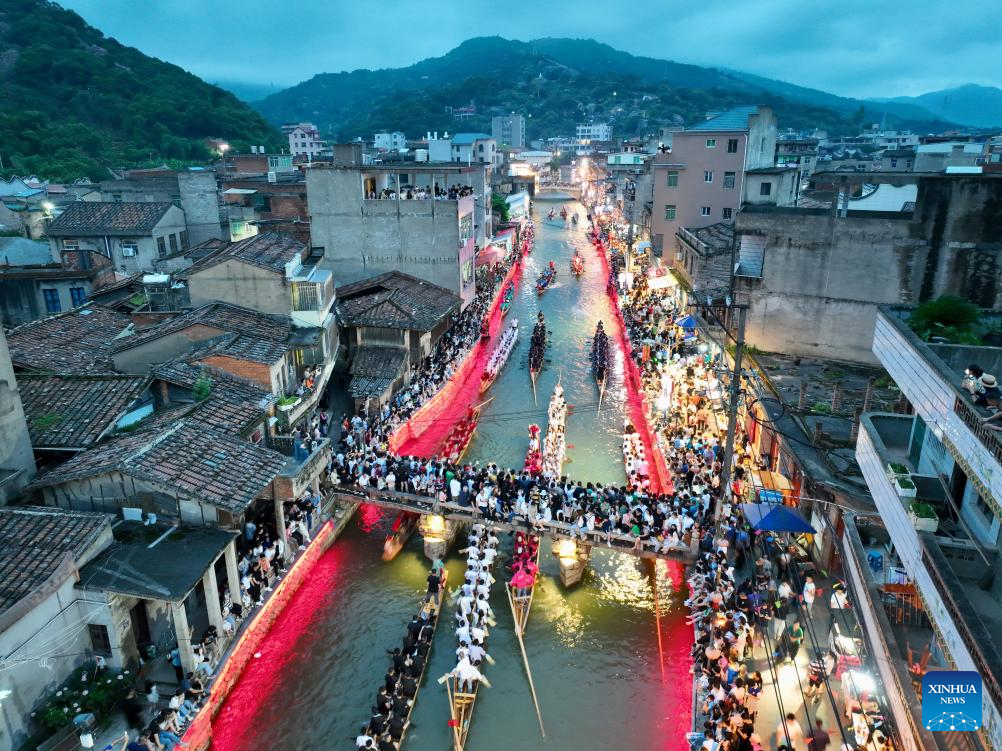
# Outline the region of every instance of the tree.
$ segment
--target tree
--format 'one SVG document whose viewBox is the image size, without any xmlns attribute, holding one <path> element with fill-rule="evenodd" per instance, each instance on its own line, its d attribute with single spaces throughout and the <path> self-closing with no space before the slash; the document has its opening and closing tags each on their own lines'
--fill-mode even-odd
<svg viewBox="0 0 1002 751">
<path fill-rule="evenodd" d="M 957 343 L 970 343 L 977 342 L 977 338 L 971 332 L 971 327 L 980 320 L 980 311 L 974 304 L 955 295 L 944 295 L 938 298 L 924 302 L 915 309 L 908 320 L 909 325 L 918 336 L 926 341 L 935 336 L 940 336 Z"/>
<path fill-rule="evenodd" d="M 502 195 L 498 193 L 492 193 L 491 202 L 492 211 L 498 214 L 501 222 L 504 223 L 508 222 L 510 218 L 509 207 L 506 198 Z"/>
</svg>

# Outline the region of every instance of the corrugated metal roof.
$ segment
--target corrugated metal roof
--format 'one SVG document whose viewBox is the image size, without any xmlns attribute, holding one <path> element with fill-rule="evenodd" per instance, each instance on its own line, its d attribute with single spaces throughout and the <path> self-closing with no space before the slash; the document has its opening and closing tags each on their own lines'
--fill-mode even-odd
<svg viewBox="0 0 1002 751">
<path fill-rule="evenodd" d="M 721 132 L 728 131 L 748 131 L 748 117 L 757 113 L 759 108 L 755 105 L 742 105 L 730 109 L 699 123 L 689 126 L 684 130 L 691 131 Z"/>
</svg>

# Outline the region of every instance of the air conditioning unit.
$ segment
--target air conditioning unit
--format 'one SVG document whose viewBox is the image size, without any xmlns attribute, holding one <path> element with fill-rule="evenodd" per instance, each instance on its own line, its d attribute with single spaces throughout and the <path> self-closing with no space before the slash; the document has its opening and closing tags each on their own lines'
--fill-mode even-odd
<svg viewBox="0 0 1002 751">
<path fill-rule="evenodd" d="M 277 183 L 277 175 L 275 171 L 269 171 L 267 174 L 267 181 L 270 183 Z"/>
<path fill-rule="evenodd" d="M 126 246 L 122 246 L 122 253 L 123 257 L 133 257 L 137 255 L 136 247 Z"/>
</svg>

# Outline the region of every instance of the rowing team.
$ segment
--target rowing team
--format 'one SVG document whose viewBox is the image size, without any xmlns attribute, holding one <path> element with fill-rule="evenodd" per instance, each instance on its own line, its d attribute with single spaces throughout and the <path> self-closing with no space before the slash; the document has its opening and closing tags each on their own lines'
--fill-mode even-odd
<svg viewBox="0 0 1002 751">
<path fill-rule="evenodd" d="M 455 678 L 460 689 L 471 693 L 478 681 L 490 686 L 480 669 L 483 662 L 490 659 L 485 650 L 487 626 L 493 623 L 493 612 L 488 602 L 491 585 L 495 580 L 490 571 L 497 554 L 499 540 L 494 530 L 485 528 L 484 524 L 474 524 L 468 539 L 468 546 L 459 552 L 467 554 L 467 567 L 463 584 L 460 588 L 456 614 L 457 624 L 456 633 L 459 645 L 456 651 L 458 664 L 449 674 Z"/>
<path fill-rule="evenodd" d="M 514 319 L 508 327 L 504 331 L 485 368 L 483 380 L 494 377 L 504 367 L 517 339 L 518 333 L 518 320 Z"/>
<path fill-rule="evenodd" d="M 545 476 L 552 477 L 560 477 L 566 453 L 565 431 L 567 412 L 567 405 L 563 395 L 563 388 L 559 383 L 555 386 L 548 410 L 548 425 L 543 447 L 542 471 Z"/>
</svg>

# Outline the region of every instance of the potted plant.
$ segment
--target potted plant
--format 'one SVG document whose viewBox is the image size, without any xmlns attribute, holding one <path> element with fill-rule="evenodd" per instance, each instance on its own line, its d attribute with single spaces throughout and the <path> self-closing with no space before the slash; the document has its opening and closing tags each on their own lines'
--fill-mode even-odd
<svg viewBox="0 0 1002 751">
<path fill-rule="evenodd" d="M 285 396 L 278 400 L 277 406 L 280 411 L 290 411 L 301 402 L 300 398 L 296 396 Z"/>
<path fill-rule="evenodd" d="M 894 462 L 889 462 L 886 466 L 888 478 L 893 482 L 895 477 L 904 476 L 908 476 L 910 473 L 906 466 L 900 463 Z"/>
<path fill-rule="evenodd" d="M 931 504 L 921 501 L 913 501 L 909 508 L 909 515 L 912 525 L 917 531 L 924 532 L 935 532 L 938 528 L 938 516 L 935 509 Z"/>
<path fill-rule="evenodd" d="M 898 493 L 899 497 L 904 498 L 916 498 L 916 486 L 908 474 L 903 476 L 895 476 L 893 481 Z"/>
</svg>

